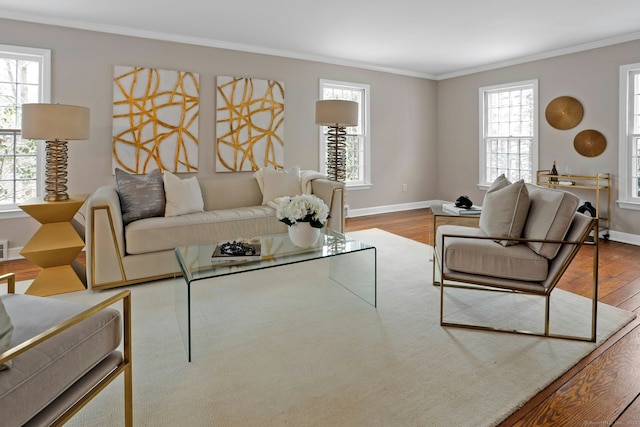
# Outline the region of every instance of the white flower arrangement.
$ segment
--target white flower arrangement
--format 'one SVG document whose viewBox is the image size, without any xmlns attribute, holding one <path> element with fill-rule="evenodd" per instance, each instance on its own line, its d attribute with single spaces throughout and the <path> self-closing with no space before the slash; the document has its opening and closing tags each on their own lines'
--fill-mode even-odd
<svg viewBox="0 0 640 427">
<path fill-rule="evenodd" d="M 290 226 L 298 222 L 309 222 L 312 227 L 317 228 L 322 228 L 327 221 L 329 214 L 329 208 L 323 200 L 313 195 L 298 195 L 281 202 L 276 212 L 277 219 Z"/>
</svg>

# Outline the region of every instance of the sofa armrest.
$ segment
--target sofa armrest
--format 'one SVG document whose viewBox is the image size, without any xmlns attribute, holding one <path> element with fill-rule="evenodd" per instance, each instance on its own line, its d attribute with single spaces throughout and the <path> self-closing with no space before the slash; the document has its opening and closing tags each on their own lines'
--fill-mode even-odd
<svg viewBox="0 0 640 427">
<path fill-rule="evenodd" d="M 122 259 L 126 252 L 124 230 L 120 201 L 115 186 L 104 186 L 99 188 L 92 194 L 87 203 L 87 229 L 86 233 L 87 269 L 87 280 L 89 288 L 99 287 L 99 285 L 122 281 L 125 279 L 122 264 Z"/>
<path fill-rule="evenodd" d="M 311 181 L 312 193 L 323 200 L 329 208 L 330 218 L 326 226 L 342 233 L 344 232 L 344 191 L 345 187 L 344 183 L 320 178 Z"/>
</svg>

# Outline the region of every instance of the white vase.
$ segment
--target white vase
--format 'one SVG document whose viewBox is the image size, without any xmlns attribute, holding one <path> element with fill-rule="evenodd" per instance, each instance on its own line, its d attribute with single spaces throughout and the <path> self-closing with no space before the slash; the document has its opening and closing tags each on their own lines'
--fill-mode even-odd
<svg viewBox="0 0 640 427">
<path fill-rule="evenodd" d="M 306 222 L 299 222 L 289 226 L 288 231 L 289 237 L 293 244 L 299 247 L 305 248 L 313 246 L 316 242 L 320 234 L 320 229 L 318 228 L 311 227 L 310 223 Z"/>
</svg>

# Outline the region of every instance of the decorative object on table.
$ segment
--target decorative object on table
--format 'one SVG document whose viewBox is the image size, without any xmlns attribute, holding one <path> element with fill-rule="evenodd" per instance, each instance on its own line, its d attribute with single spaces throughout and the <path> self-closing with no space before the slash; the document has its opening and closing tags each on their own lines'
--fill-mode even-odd
<svg viewBox="0 0 640 427">
<path fill-rule="evenodd" d="M 217 245 L 212 255 L 212 260 L 256 260 L 261 258 L 261 243 L 250 243 L 233 240 L 235 241 L 222 243 Z"/>
<path fill-rule="evenodd" d="M 155 169 L 177 173 L 198 171 L 199 123 L 199 74 L 191 72 L 128 66 L 115 66 L 113 82 L 112 169 L 118 167 L 131 173 L 143 174 Z"/>
<path fill-rule="evenodd" d="M 548 123 L 556 129 L 565 130 L 573 128 L 579 124 L 583 117 L 584 112 L 582 104 L 575 98 L 568 96 L 562 96 L 557 98 L 556 98 L 549 103 L 545 111 L 545 116 Z"/>
<path fill-rule="evenodd" d="M 22 124 L 21 137 L 27 139 L 46 140 L 45 189 L 44 200 L 48 202 L 68 200 L 67 187 L 67 140 L 87 140 L 90 135 L 90 110 L 86 107 L 58 104 L 22 104 Z"/>
<path fill-rule="evenodd" d="M 459 208 L 461 208 L 470 209 L 473 205 L 473 203 L 468 196 L 464 195 L 459 197 L 458 197 L 455 202 L 455 206 Z"/>
<path fill-rule="evenodd" d="M 358 122 L 358 103 L 353 101 L 339 100 L 320 100 L 316 102 L 316 116 L 315 120 L 316 124 L 328 127 L 327 138 L 327 174 L 330 180 L 344 182 L 346 178 L 346 126 L 357 126 Z"/>
<path fill-rule="evenodd" d="M 288 230 L 289 236 L 292 241 L 296 246 L 305 247 L 312 246 L 317 240 L 320 233 L 320 229 L 326 224 L 329 214 L 329 209 L 325 202 L 319 198 L 313 195 L 299 195 L 283 200 L 282 200 L 276 212 L 277 219 L 289 226 Z"/>
<path fill-rule="evenodd" d="M 586 157 L 596 157 L 603 153 L 606 147 L 606 139 L 603 134 L 595 130 L 584 130 L 578 133 L 574 139 L 574 149 L 580 154 Z"/>
<path fill-rule="evenodd" d="M 482 206 L 471 205 L 470 207 L 460 207 L 453 203 L 446 203 L 442 205 L 442 210 L 448 214 L 464 216 L 479 216 L 482 212 Z"/>
<path fill-rule="evenodd" d="M 588 212 L 591 217 L 596 217 L 596 209 L 589 201 L 585 201 L 584 204 L 579 207 L 578 207 L 577 211 L 584 214 L 584 213 Z"/>
<path fill-rule="evenodd" d="M 551 175 L 552 175 L 549 179 L 550 182 L 555 183 L 557 184 L 559 181 L 558 174 L 559 176 L 556 166 L 556 162 L 554 159 L 551 171 Z"/>
<path fill-rule="evenodd" d="M 284 83 L 279 81 L 227 76 L 217 76 L 216 159 L 216 172 L 255 171 L 262 167 L 284 168 L 284 130 L 285 98 Z"/>
</svg>

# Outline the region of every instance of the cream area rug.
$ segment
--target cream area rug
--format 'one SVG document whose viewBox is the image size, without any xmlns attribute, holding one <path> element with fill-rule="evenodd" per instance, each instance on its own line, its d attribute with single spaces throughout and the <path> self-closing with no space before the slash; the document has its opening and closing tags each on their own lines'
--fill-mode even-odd
<svg viewBox="0 0 640 427">
<path fill-rule="evenodd" d="M 596 348 L 598 344 L 439 327 L 439 289 L 431 285 L 432 248 L 374 228 L 349 234 L 377 247 L 378 305 L 376 309 L 327 278 L 327 264 L 321 260 L 201 282 L 194 310 L 193 362 L 188 364 L 174 309 L 175 288 L 183 279 L 167 280 L 132 286 L 134 415 L 136 426 L 494 426 Z M 446 298 L 447 310 L 453 316 L 478 316 L 487 322 L 516 323 L 520 326 L 542 325 L 540 301 L 466 290 Z M 117 380 L 68 423 L 72 426 L 123 426 L 122 380 Z M 556 332 L 588 332 L 589 300 L 557 290 L 552 298 L 552 324 L 563 327 Z M 598 329 L 598 343 L 633 319 L 634 314 L 600 303 Z M 92 303 L 119 291 L 86 292 L 58 296 L 65 299 Z"/>
</svg>

